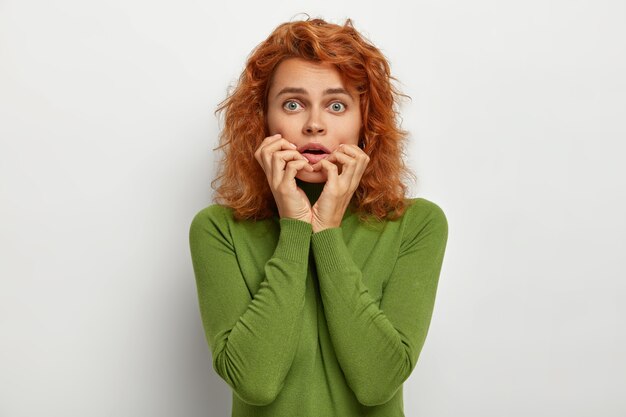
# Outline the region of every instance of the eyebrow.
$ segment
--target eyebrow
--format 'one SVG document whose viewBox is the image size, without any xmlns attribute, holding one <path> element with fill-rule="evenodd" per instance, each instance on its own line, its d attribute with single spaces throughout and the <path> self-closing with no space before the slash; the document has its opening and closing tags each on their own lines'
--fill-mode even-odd
<svg viewBox="0 0 626 417">
<path fill-rule="evenodd" d="M 289 87 L 285 87 L 275 96 L 277 97 L 281 95 L 289 93 L 296 94 L 308 94 L 307 90 L 303 88 Z M 340 94 L 344 94 L 352 98 L 352 96 L 346 89 L 342 88 L 331 88 L 324 90 L 323 95 Z"/>
</svg>

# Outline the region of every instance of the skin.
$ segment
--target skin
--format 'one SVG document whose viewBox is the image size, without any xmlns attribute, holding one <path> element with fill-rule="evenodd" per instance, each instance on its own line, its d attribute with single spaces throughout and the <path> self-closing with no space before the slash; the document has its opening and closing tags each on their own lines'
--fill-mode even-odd
<svg viewBox="0 0 626 417">
<path fill-rule="evenodd" d="M 281 218 L 291 218 L 311 223 L 314 233 L 333 227 L 338 227 L 370 159 L 358 146 L 360 130 L 362 126 L 358 95 L 353 87 L 344 83 L 338 70 L 332 64 L 311 62 L 298 58 L 289 58 L 280 63 L 275 70 L 268 94 L 267 125 L 271 136 L 267 137 L 256 150 L 255 157 L 265 172 Z M 331 154 L 318 162 L 312 164 L 297 149 L 310 144 L 319 144 L 328 149 Z M 312 183 L 325 183 L 322 193 L 313 207 L 305 194 L 297 185 L 295 178 Z"/>
</svg>

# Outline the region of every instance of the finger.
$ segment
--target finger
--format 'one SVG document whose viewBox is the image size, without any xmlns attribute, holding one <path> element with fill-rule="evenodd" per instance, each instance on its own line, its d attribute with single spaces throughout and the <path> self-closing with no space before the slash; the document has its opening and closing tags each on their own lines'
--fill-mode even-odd
<svg viewBox="0 0 626 417">
<path fill-rule="evenodd" d="M 360 148 L 354 145 L 343 144 L 339 146 L 341 151 L 342 152 L 354 158 L 356 162 L 355 172 L 353 174 L 357 181 L 354 185 L 358 185 L 363 174 L 370 160 L 369 156 Z"/>
<path fill-rule="evenodd" d="M 269 136 L 264 139 L 259 145 L 255 151 L 254 155 L 258 162 L 261 163 L 260 154 L 261 156 L 261 151 L 269 144 L 281 138 L 281 134 L 274 134 L 276 135 Z"/>
<path fill-rule="evenodd" d="M 364 154 L 364 153 L 361 149 L 354 145 L 346 144 L 340 144 L 337 149 L 351 156 L 356 158 L 359 154 Z"/>
<path fill-rule="evenodd" d="M 356 169 L 357 165 L 357 161 L 355 158 L 348 155 L 338 150 L 333 154 L 334 158 L 332 158 L 342 165 L 342 171 L 340 175 L 341 179 L 347 179 L 350 183 L 349 179 L 354 176 Z"/>
<path fill-rule="evenodd" d="M 271 156 L 274 152 L 281 150 L 295 150 L 296 146 L 283 138 L 280 137 L 276 139 L 269 141 L 264 145 L 262 145 L 260 151 L 262 160 L 268 168 L 270 166 Z"/>
<path fill-rule="evenodd" d="M 270 140 L 266 143 L 261 145 L 259 149 L 259 161 L 266 171 L 271 167 L 271 162 L 272 154 L 277 151 L 282 150 L 295 150 L 297 146 L 283 138 L 275 138 L 274 140 Z"/>
<path fill-rule="evenodd" d="M 282 182 L 285 172 L 284 172 L 286 164 L 290 161 L 305 161 L 308 165 L 308 160 L 298 152 L 294 150 L 288 150 L 284 151 L 278 151 L 274 152 L 271 156 L 271 172 L 272 180 L 275 187 Z"/>
<path fill-rule="evenodd" d="M 338 166 L 327 160 L 327 158 L 318 162 L 319 166 L 319 170 L 325 171 L 327 178 L 327 182 L 334 184 L 338 181 Z"/>
<path fill-rule="evenodd" d="M 266 143 L 273 142 L 278 139 L 282 137 L 283 136 L 279 133 L 277 133 L 275 134 L 267 137 L 262 141 Z"/>
<path fill-rule="evenodd" d="M 293 160 L 303 160 L 309 162 L 304 156 L 297 151 L 293 150 L 278 150 L 280 151 L 273 152 L 271 156 L 272 167 L 277 161 L 280 162 L 281 160 L 285 162 Z M 284 168 L 284 164 L 279 165 Z"/>
<path fill-rule="evenodd" d="M 369 157 L 362 149 L 355 145 L 345 144 L 340 144 L 338 149 L 344 153 L 358 160 L 362 160 L 369 163 Z"/>
<path fill-rule="evenodd" d="M 261 144 L 259 148 L 263 150 L 268 150 L 268 149 L 273 151 L 281 149 L 295 149 L 296 145 L 284 138 L 279 134 L 271 137 L 266 138 Z"/>
<path fill-rule="evenodd" d="M 342 152 L 354 158 L 359 162 L 367 164 L 370 159 L 368 155 L 360 148 L 354 145 L 345 144 L 341 144 L 337 150 Z"/>
<path fill-rule="evenodd" d="M 310 172 L 313 170 L 306 159 L 302 160 L 293 160 L 286 163 L 286 167 L 284 172 L 283 181 L 290 181 L 294 180 L 296 175 L 297 175 L 298 171 L 303 170 Z"/>
</svg>

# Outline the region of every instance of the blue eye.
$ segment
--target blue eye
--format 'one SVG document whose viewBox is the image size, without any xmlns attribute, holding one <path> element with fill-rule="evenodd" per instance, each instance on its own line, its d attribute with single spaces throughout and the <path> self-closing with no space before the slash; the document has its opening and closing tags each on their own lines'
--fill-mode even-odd
<svg viewBox="0 0 626 417">
<path fill-rule="evenodd" d="M 345 111 L 346 107 L 343 103 L 339 102 L 335 102 L 330 105 L 331 109 L 335 112 L 341 112 Z"/>
<path fill-rule="evenodd" d="M 289 100 L 291 101 L 288 101 L 283 104 L 283 108 L 290 111 L 294 111 L 298 110 L 299 105 L 300 104 L 295 101 Z"/>
</svg>

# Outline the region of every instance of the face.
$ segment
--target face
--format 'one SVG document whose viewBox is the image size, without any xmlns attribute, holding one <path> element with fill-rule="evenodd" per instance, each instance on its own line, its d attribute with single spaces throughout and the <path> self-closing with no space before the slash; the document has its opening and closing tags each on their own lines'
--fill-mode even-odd
<svg viewBox="0 0 626 417">
<path fill-rule="evenodd" d="M 267 123 L 270 136 L 279 133 L 286 139 L 296 145 L 299 152 L 308 159 L 311 165 L 326 157 L 341 144 L 358 145 L 360 129 L 362 125 L 358 94 L 352 86 L 344 84 L 339 72 L 332 64 L 311 62 L 298 58 L 290 58 L 281 62 L 275 70 L 268 94 Z M 305 182 L 318 183 L 327 181 L 324 171 L 308 172 L 302 170 L 295 176 Z"/>
</svg>

